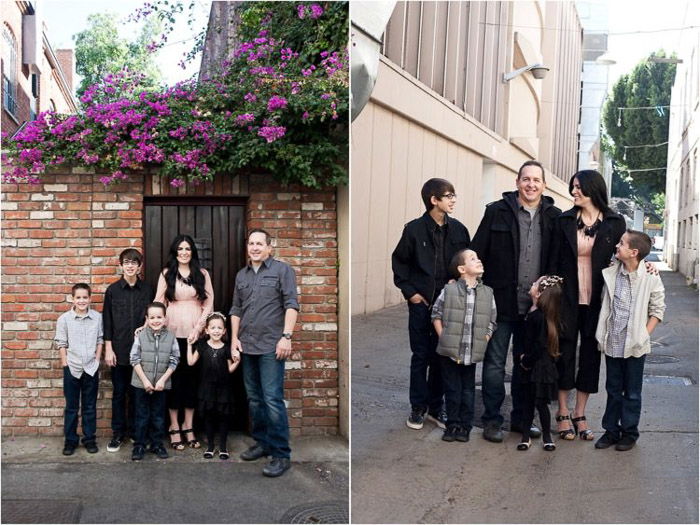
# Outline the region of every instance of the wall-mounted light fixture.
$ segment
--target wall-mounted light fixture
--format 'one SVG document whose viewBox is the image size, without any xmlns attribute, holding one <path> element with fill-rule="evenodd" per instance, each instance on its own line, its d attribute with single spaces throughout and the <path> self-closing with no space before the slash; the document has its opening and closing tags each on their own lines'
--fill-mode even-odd
<svg viewBox="0 0 700 525">
<path fill-rule="evenodd" d="M 540 63 L 529 65 L 516 70 L 509 73 L 504 73 L 503 78 L 503 82 L 505 83 L 522 74 L 528 71 L 531 71 L 534 78 L 537 79 L 543 79 L 546 75 L 550 68 Z"/>
</svg>

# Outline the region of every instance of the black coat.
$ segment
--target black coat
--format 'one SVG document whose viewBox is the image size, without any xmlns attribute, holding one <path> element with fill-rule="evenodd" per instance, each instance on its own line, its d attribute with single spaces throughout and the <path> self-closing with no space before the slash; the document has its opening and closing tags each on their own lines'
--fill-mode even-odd
<svg viewBox="0 0 700 525">
<path fill-rule="evenodd" d="M 477 252 L 484 266 L 483 283 L 493 288 L 498 314 L 498 321 L 516 321 L 518 316 L 518 302 L 517 297 L 519 250 L 520 248 L 517 191 L 503 193 L 503 199 L 487 205 L 485 213 L 472 242 L 470 248 Z M 560 209 L 553 205 L 553 198 L 543 196 L 539 216 L 542 235 L 542 241 L 540 257 L 540 274 L 543 274 L 550 248 L 554 222 L 561 213 Z"/>
<path fill-rule="evenodd" d="M 435 227 L 435 222 L 427 212 L 420 217 L 411 221 L 405 225 L 402 235 L 392 255 L 392 267 L 395 285 L 400 288 L 404 297 L 408 299 L 417 293 L 421 294 L 429 303 L 439 292 L 435 283 L 437 257 L 432 233 Z M 445 264 L 449 265 L 452 258 L 459 250 L 468 248 L 470 243 L 470 236 L 466 227 L 459 221 L 446 215 L 447 232 L 445 241 L 444 256 Z"/>
<path fill-rule="evenodd" d="M 577 206 L 561 214 L 555 223 L 554 235 L 547 273 L 558 275 L 564 277 L 561 317 L 563 327 L 560 338 L 576 341 L 577 336 L 578 294 L 579 296 L 578 273 Z M 582 327 L 582 333 L 587 336 L 594 336 L 601 305 L 601 297 L 603 285 L 602 270 L 608 267 L 615 252 L 615 247 L 626 230 L 626 223 L 622 216 L 610 210 L 603 215 L 602 222 L 596 235 L 591 254 L 592 284 L 587 326 Z"/>
</svg>

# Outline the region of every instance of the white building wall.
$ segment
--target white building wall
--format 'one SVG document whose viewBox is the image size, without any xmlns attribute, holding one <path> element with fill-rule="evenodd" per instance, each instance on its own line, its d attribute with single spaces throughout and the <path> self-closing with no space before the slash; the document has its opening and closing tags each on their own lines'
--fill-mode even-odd
<svg viewBox="0 0 700 525">
<path fill-rule="evenodd" d="M 669 131 L 669 143 L 667 168 L 664 258 L 670 266 L 684 275 L 689 283 L 698 283 L 699 269 L 698 223 L 700 180 L 698 161 L 700 154 L 700 29 L 696 28 L 683 31 L 678 56 L 684 62 L 677 65 L 675 81 L 672 92 Z M 688 12 L 687 21 L 700 21 L 700 4 L 694 1 L 689 1 L 687 6 Z"/>
</svg>

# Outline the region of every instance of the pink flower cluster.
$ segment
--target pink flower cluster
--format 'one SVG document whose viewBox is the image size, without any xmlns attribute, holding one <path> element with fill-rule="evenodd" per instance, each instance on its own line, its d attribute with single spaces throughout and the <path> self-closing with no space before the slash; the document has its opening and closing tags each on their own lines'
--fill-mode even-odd
<svg viewBox="0 0 700 525">
<path fill-rule="evenodd" d="M 309 6 L 302 4 L 297 5 L 297 14 L 300 19 L 304 19 L 308 15 L 312 19 L 317 19 L 322 15 L 324 11 L 322 7 L 318 4 L 314 3 Z"/>
<path fill-rule="evenodd" d="M 258 130 L 257 134 L 262 137 L 266 139 L 267 143 L 271 143 L 284 136 L 286 132 L 286 127 L 282 126 L 263 126 Z"/>
</svg>

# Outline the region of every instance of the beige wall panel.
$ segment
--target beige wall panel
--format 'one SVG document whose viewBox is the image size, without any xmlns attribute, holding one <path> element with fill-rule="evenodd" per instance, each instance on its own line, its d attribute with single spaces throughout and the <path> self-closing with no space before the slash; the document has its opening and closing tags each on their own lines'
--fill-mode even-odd
<svg viewBox="0 0 700 525">
<path fill-rule="evenodd" d="M 437 137 L 435 155 L 435 165 L 432 176 L 447 179 L 451 181 L 449 172 L 447 170 L 447 159 L 448 141 L 442 137 Z"/>
<path fill-rule="evenodd" d="M 404 193 L 404 199 L 405 205 L 403 218 L 405 223 L 422 214 L 425 210 L 420 194 L 420 190 L 425 181 L 431 177 L 426 177 L 422 168 L 423 162 L 423 137 L 424 129 L 415 123 L 409 121 L 409 128 L 406 187 Z M 400 229 L 395 237 L 397 242 L 401 232 Z"/>
<path fill-rule="evenodd" d="M 407 186 L 409 134 L 409 121 L 399 116 L 392 116 L 392 130 L 390 150 L 386 153 L 390 155 L 390 188 L 387 200 L 389 211 L 388 220 L 385 225 L 379 226 L 384 228 L 387 236 L 385 245 L 375 247 L 384 257 L 384 281 L 383 286 L 384 304 L 394 304 L 402 299 L 401 292 L 393 285 L 393 275 L 391 267 L 391 254 L 399 238 L 405 224 L 410 219 L 406 219 L 406 195 L 409 191 L 414 197 L 420 187 Z"/>
<path fill-rule="evenodd" d="M 369 211 L 369 229 L 367 237 L 367 251 L 368 271 L 366 279 L 367 286 L 365 291 L 367 306 L 371 311 L 384 307 L 384 295 L 385 283 L 387 242 L 388 236 L 387 227 L 389 216 L 391 157 L 391 147 L 381 147 L 385 144 L 391 144 L 392 130 L 392 116 L 385 108 L 377 107 L 374 112 L 372 135 L 375 148 L 373 153 L 370 180 Z"/>
<path fill-rule="evenodd" d="M 369 205 L 371 160 L 373 151 L 372 136 L 372 126 L 375 104 L 367 104 L 363 111 L 352 124 L 351 135 L 351 218 L 352 222 L 351 231 L 351 248 L 350 252 L 351 266 L 351 310 L 353 314 L 364 311 L 364 301 L 366 286 L 367 258 L 367 240 L 369 229 Z"/>
</svg>

